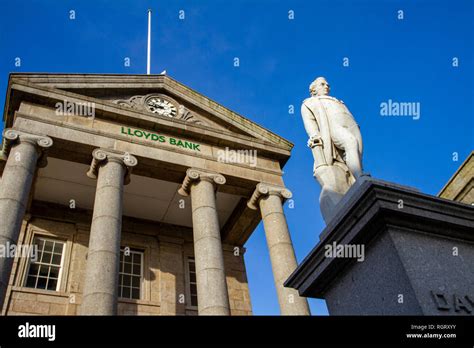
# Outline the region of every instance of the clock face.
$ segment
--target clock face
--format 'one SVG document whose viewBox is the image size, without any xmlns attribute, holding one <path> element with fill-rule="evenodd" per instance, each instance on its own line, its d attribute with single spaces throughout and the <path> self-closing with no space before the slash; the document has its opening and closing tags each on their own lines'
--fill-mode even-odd
<svg viewBox="0 0 474 348">
<path fill-rule="evenodd" d="M 177 108 L 170 102 L 161 98 L 157 97 L 152 97 L 146 101 L 146 104 L 150 111 L 161 116 L 175 117 L 177 114 Z"/>
</svg>

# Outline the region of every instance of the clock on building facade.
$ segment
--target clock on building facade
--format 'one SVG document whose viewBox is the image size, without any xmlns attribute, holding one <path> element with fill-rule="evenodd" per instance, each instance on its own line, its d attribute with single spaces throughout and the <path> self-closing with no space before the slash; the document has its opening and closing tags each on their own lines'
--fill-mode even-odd
<svg viewBox="0 0 474 348">
<path fill-rule="evenodd" d="M 153 95 L 146 98 L 145 103 L 146 108 L 151 112 L 157 114 L 161 116 L 174 117 L 177 115 L 177 108 L 173 103 L 158 96 L 153 96 Z"/>
</svg>

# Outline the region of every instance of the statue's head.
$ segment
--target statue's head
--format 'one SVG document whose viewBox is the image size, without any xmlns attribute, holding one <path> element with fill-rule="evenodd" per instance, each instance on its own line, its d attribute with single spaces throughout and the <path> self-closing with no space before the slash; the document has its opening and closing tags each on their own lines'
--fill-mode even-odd
<svg viewBox="0 0 474 348">
<path fill-rule="evenodd" d="M 329 84 L 324 77 L 318 77 L 310 84 L 309 89 L 311 95 L 314 96 L 329 95 L 330 91 L 330 86 Z"/>
</svg>

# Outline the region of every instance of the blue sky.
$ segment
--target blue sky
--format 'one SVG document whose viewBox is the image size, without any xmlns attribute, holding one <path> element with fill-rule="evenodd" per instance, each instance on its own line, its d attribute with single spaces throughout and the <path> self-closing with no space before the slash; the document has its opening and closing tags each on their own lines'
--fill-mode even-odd
<svg viewBox="0 0 474 348">
<path fill-rule="evenodd" d="M 294 193 L 294 209 L 285 208 L 298 260 L 302 260 L 315 245 L 324 226 L 318 203 L 320 188 L 312 176 L 312 156 L 306 145 L 307 138 L 299 112 L 301 101 L 308 96 L 308 85 L 317 76 L 326 76 L 332 87 L 332 94 L 346 103 L 360 125 L 364 143 L 364 167 L 373 177 L 415 187 L 428 194 L 437 194 L 474 147 L 473 57 L 474 43 L 474 1 L 366 1 L 360 0 L 312 1 L 242 0 L 108 1 L 10 1 L 0 0 L 0 101 L 3 105 L 9 72 L 131 73 L 140 74 L 146 73 L 146 54 L 147 8 L 153 9 L 152 74 L 166 69 L 170 76 L 291 141 L 295 144 L 292 157 L 285 168 L 285 183 Z M 278 305 L 263 229 L 260 224 L 247 244 L 246 262 L 254 314 L 279 314 Z M 389 100 L 420 103 L 421 114 L 418 120 L 408 117 L 384 117 L 380 115 L 380 104 Z M 323 300 L 310 300 L 312 314 L 327 314 Z M 21 67 L 14 66 L 16 57 L 21 58 Z M 132 64 L 129 68 L 123 65 L 127 56 Z M 289 114 L 289 105 L 295 105 L 295 114 Z M 453 68 L 453 57 L 458 57 L 459 65 Z M 184 10 L 185 20 L 179 19 L 179 10 Z M 234 67 L 234 58 L 239 58 L 240 67 Z M 71 9 L 75 11 L 75 20 L 69 18 Z M 344 57 L 349 58 L 349 66 L 343 66 Z M 403 10 L 403 19 L 398 19 L 398 10 Z M 294 19 L 289 19 L 290 10 L 294 11 Z"/>
</svg>

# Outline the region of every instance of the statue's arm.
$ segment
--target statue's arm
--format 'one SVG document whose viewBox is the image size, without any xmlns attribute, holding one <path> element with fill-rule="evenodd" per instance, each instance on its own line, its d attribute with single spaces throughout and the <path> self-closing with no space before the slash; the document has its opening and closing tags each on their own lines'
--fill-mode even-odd
<svg viewBox="0 0 474 348">
<path fill-rule="evenodd" d="M 307 105 L 303 102 L 301 109 L 301 113 L 305 129 L 309 137 L 307 145 L 311 148 L 314 160 L 314 165 L 313 172 L 318 167 L 322 165 L 328 165 L 328 161 L 326 160 L 323 148 L 324 146 L 319 125 L 316 118 L 315 114 L 312 113 L 317 111 L 312 109 Z"/>
<path fill-rule="evenodd" d="M 304 102 L 301 107 L 301 113 L 305 129 L 310 139 L 312 138 L 319 137 L 320 135 L 320 131 L 317 123 L 315 117 L 312 112 Z"/>
</svg>

